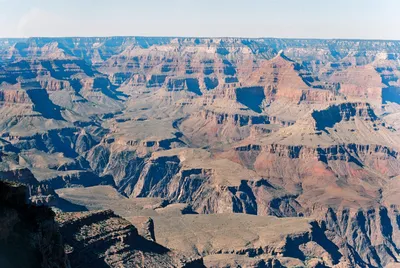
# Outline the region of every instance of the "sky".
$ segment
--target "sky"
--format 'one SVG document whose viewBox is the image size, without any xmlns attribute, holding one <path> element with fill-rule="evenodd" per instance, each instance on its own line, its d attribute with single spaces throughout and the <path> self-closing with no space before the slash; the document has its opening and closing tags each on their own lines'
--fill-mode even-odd
<svg viewBox="0 0 400 268">
<path fill-rule="evenodd" d="M 0 0 L 0 37 L 75 36 L 174 36 L 207 37 L 266 37 L 289 38 L 324 38 L 400 40 L 400 0 Z"/>
</svg>

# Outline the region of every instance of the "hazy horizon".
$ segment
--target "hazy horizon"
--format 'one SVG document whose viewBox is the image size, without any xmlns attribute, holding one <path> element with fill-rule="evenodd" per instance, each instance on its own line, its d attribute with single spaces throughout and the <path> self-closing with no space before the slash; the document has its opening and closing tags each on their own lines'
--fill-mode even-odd
<svg viewBox="0 0 400 268">
<path fill-rule="evenodd" d="M 70 38 L 183 38 L 212 39 L 218 38 L 223 39 L 227 38 L 240 39 L 270 39 L 293 40 L 337 40 L 356 41 L 360 40 L 361 41 L 391 41 L 400 42 L 400 38 L 398 39 L 388 39 L 366 38 L 326 38 L 302 37 L 298 38 L 294 37 L 276 37 L 264 36 L 256 37 L 234 36 L 172 36 L 150 35 L 112 35 L 96 36 L 84 35 L 78 36 L 40 36 L 18 37 L 0 37 L 0 41 L 2 39 L 7 39 L 11 40 L 16 39 L 24 39 L 47 38 L 57 39 Z"/>
<path fill-rule="evenodd" d="M 396 14 L 400 7 L 400 2 L 395 0 L 359 0 L 327 2 L 318 0 L 259 0 L 245 1 L 239 0 L 199 1 L 175 0 L 165 1 L 159 0 L 139 1 L 117 0 L 112 1 L 102 0 L 89 0 L 85 1 L 71 0 L 52 1 L 48 0 L 0 0 L 0 38 L 57 37 L 111 37 L 115 36 L 158 37 L 195 37 L 202 38 L 213 37 L 313 39 L 392 40 L 400 40 L 400 33 L 392 29 L 400 28 L 400 19 Z"/>
</svg>

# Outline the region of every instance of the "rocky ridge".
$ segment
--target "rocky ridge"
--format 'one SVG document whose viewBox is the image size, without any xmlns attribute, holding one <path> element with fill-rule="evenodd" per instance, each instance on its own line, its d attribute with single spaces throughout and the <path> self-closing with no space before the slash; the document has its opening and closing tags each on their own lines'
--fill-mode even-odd
<svg viewBox="0 0 400 268">
<path fill-rule="evenodd" d="M 398 41 L 322 40 L 211 38 L 163 38 L 114 37 L 110 38 L 56 38 L 0 39 L 0 171 L 3 179 L 24 182 L 29 185 L 31 200 L 39 204 L 46 203 L 66 211 L 85 210 L 73 200 L 66 201 L 55 192 L 63 192 L 65 187 L 113 187 L 125 198 L 150 200 L 161 197 L 168 204 L 156 209 L 157 213 L 199 213 L 199 222 L 203 214 L 242 213 L 263 216 L 313 218 L 324 234 L 338 249 L 341 257 L 315 261 L 326 266 L 341 265 L 364 267 L 382 267 L 398 259 L 398 245 L 397 202 L 389 196 L 396 192 L 400 171 L 398 121 L 399 111 L 398 58 L 400 47 Z M 239 251 L 229 252 L 222 248 L 218 255 L 210 257 L 210 266 L 243 261 L 277 267 L 277 260 L 239 256 Z M 304 255 L 316 254 L 316 247 L 307 244 Z M 301 257 L 298 265 L 309 265 Z M 106 208 L 105 200 L 98 208 Z M 84 196 L 91 194 L 75 190 Z"/>
</svg>

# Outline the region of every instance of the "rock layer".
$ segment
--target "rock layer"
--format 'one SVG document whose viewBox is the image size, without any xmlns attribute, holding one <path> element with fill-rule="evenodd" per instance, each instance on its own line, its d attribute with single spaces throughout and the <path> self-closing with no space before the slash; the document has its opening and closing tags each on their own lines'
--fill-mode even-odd
<svg viewBox="0 0 400 268">
<path fill-rule="evenodd" d="M 165 217 L 180 215 L 186 220 L 189 214 L 198 213 L 199 221 L 208 214 L 238 213 L 279 217 L 289 222 L 291 217 L 311 217 L 313 223 L 302 235 L 283 238 L 287 246 L 281 252 L 255 249 L 227 250 L 228 246 L 220 247 L 217 256 L 211 256 L 207 250 L 201 252 L 210 266 L 226 265 L 293 266 L 312 266 L 382 267 L 398 260 L 397 200 L 392 197 L 399 193 L 400 157 L 399 113 L 399 68 L 400 43 L 396 41 L 324 40 L 215 38 L 169 38 L 113 37 L 109 38 L 37 38 L 0 40 L 0 174 L 4 180 L 21 182 L 28 185 L 31 203 L 52 205 L 64 211 L 88 210 L 113 207 L 127 217 L 133 212 L 145 219 L 155 215 Z M 95 247 L 105 240 L 100 262 L 106 265 L 145 263 L 153 265 L 151 258 L 141 261 L 135 251 L 139 237 L 129 223 L 109 212 L 87 214 L 87 224 L 75 225 L 71 215 L 71 233 L 88 231 L 73 247 Z M 119 196 L 116 200 L 106 197 L 97 206 L 81 201 L 91 198 L 74 196 L 75 205 L 59 197 L 54 190 L 67 196 L 91 194 L 81 187 L 87 187 L 96 197 L 99 189 L 115 189 Z M 151 221 L 144 225 L 142 234 L 151 240 L 158 239 L 156 218 L 154 235 Z M 168 266 L 176 261 L 168 252 L 153 255 Z M 116 224 L 98 235 L 90 236 L 104 223 Z M 147 207 L 130 205 L 139 200 L 150 203 Z M 118 242 L 113 235 L 125 238 Z M 120 200 L 124 206 L 114 207 Z"/>
</svg>

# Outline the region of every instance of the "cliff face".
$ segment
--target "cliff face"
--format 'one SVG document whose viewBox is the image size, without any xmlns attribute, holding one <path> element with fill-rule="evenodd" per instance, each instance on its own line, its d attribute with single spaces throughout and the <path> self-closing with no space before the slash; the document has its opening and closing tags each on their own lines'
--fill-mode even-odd
<svg viewBox="0 0 400 268">
<path fill-rule="evenodd" d="M 377 207 L 372 207 L 368 209 L 346 209 L 336 212 L 332 209 L 328 210 L 323 221 L 328 231 L 328 235 L 343 251 L 348 259 L 352 262 L 354 266 L 365 267 L 384 267 L 390 263 L 397 262 L 399 247 L 399 242 L 398 238 L 399 234 L 398 217 L 398 209 L 393 207 L 389 208 L 382 206 Z"/>
<path fill-rule="evenodd" d="M 1 250 L 0 257 L 0 267 L 70 267 L 66 256 L 64 252 L 61 235 L 59 231 L 58 226 L 54 219 L 54 213 L 48 207 L 39 207 L 32 205 L 27 205 L 26 188 L 21 186 L 14 186 L 8 183 L 0 182 L 0 211 L 1 225 L 0 246 Z"/>
</svg>

